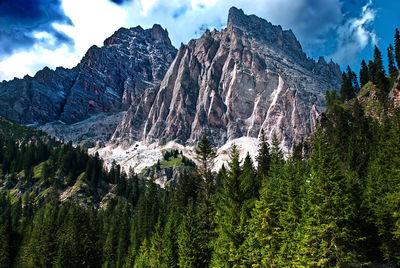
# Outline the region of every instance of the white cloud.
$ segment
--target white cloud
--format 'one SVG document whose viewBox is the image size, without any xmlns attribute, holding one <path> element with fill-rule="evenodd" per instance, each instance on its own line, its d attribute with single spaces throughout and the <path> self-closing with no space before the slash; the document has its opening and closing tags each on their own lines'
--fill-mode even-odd
<svg viewBox="0 0 400 268">
<path fill-rule="evenodd" d="M 374 31 L 369 29 L 375 20 L 377 12 L 372 5 L 372 1 L 370 0 L 362 9 L 361 15 L 357 18 L 352 18 L 344 22 L 344 24 L 339 27 L 337 31 L 338 35 L 338 43 L 337 48 L 335 52 L 332 56 L 334 60 L 340 63 L 345 62 L 349 63 L 355 60 L 364 48 L 369 44 L 376 45 L 377 43 L 377 37 Z"/>
<path fill-rule="evenodd" d="M 46 48 L 39 43 L 35 45 L 30 51 L 21 52 L 14 54 L 6 59 L 0 62 L 0 79 L 10 80 L 16 77 L 21 78 L 28 74 L 32 76 L 35 72 L 41 69 L 46 66 L 53 68 L 58 66 L 62 66 L 70 68 L 76 65 L 80 58 L 77 54 L 73 53 L 69 47 L 65 44 L 55 50 Z"/>
<path fill-rule="evenodd" d="M 139 0 L 131 2 L 126 2 L 123 7 L 127 10 L 128 15 L 127 20 L 127 24 L 132 26 L 141 25 L 146 28 L 151 27 L 155 22 L 168 29 L 172 41 L 175 46 L 179 46 L 180 42 L 187 43 L 191 38 L 196 38 L 204 32 L 204 28 L 214 29 L 215 28 L 220 29 L 226 24 L 228 11 L 231 6 L 235 6 L 243 9 L 246 14 L 253 14 L 266 19 L 274 24 L 280 24 L 285 29 L 291 28 L 306 49 L 311 49 L 317 45 L 321 45 L 326 39 L 326 34 L 335 29 L 342 19 L 341 4 L 339 0 L 326 0 L 322 1 L 314 0 L 238 0 L 234 1 L 226 0 L 171 0 L 167 1 L 155 0 L 149 2 L 148 0 Z"/>
<path fill-rule="evenodd" d="M 77 54 L 82 55 L 86 52 L 89 47 L 95 44 L 101 46 L 104 40 L 119 28 L 126 25 L 125 23 L 127 14 L 124 10 L 117 6 L 106 0 L 64 0 L 62 5 L 66 14 L 73 21 L 73 26 L 54 24 L 55 28 L 62 31 L 75 40 L 75 49 Z"/>
<path fill-rule="evenodd" d="M 376 37 L 373 32 L 369 31 L 367 26 L 374 21 L 376 13 L 371 6 L 371 2 L 363 8 L 361 16 L 344 21 L 345 17 L 342 12 L 342 0 L 224 0 L 138 0 L 128 1 L 122 5 L 117 5 L 108 0 L 63 0 L 63 8 L 67 16 L 71 18 L 73 25 L 66 25 L 54 24 L 55 28 L 71 37 L 75 42 L 74 47 L 68 47 L 64 45 L 55 50 L 51 49 L 52 37 L 39 32 L 35 35 L 38 40 L 37 44 L 32 50 L 18 53 L 0 62 L 0 79 L 9 79 L 15 76 L 21 77 L 27 74 L 33 75 L 37 71 L 47 65 L 52 68 L 58 66 L 71 67 L 77 64 L 88 48 L 94 44 L 101 46 L 104 40 L 120 27 L 132 27 L 140 25 L 144 28 L 150 28 L 153 24 L 158 23 L 169 31 L 171 40 L 175 46 L 179 47 L 181 42 L 186 43 L 202 34 L 206 28 L 220 30 L 226 24 L 229 7 L 234 6 L 243 9 L 246 14 L 253 14 L 266 19 L 272 23 L 281 25 L 285 29 L 291 28 L 309 56 L 316 52 L 326 51 L 327 41 L 332 32 L 339 31 L 339 42 L 337 52 L 332 56 L 341 63 L 351 53 L 356 54 L 370 42 L 376 42 Z"/>
<path fill-rule="evenodd" d="M 21 78 L 27 74 L 32 76 L 39 70 L 46 66 L 53 68 L 60 66 L 70 68 L 76 65 L 89 48 L 94 44 L 101 46 L 104 40 L 119 28 L 126 25 L 126 11 L 106 0 L 64 0 L 62 5 L 66 14 L 72 21 L 74 25 L 63 25 L 54 23 L 53 26 L 58 30 L 63 32 L 69 36 L 74 40 L 74 46 L 72 47 L 65 45 L 55 48 L 55 38 L 51 35 L 45 32 L 37 32 L 33 34 L 37 40 L 36 44 L 29 50 L 16 53 L 5 59 L 0 62 L 0 80 L 9 80 L 15 77 Z"/>
</svg>

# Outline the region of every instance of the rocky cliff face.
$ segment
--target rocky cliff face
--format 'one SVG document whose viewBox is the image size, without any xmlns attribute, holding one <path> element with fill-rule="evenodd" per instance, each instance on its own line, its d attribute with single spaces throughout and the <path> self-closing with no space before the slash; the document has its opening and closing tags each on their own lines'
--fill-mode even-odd
<svg viewBox="0 0 400 268">
<path fill-rule="evenodd" d="M 324 96 L 326 90 L 339 88 L 341 73 L 338 65 L 320 58 L 317 62 L 307 57 L 291 30 L 285 30 L 253 15 L 248 16 L 236 8 L 230 8 L 227 27 L 220 31 L 206 31 L 200 39 L 192 40 L 177 51 L 171 44 L 167 31 L 156 25 L 147 30 L 137 27 L 129 29 L 122 28 L 105 40 L 103 48 L 91 47 L 78 65 L 71 69 L 58 68 L 53 71 L 46 68 L 31 77 L 0 83 L 0 114 L 23 124 L 35 123 L 43 130 L 52 135 L 90 147 L 112 141 L 103 150 L 102 156 L 110 163 L 115 160 L 122 165 L 133 159 L 131 154 L 137 153 L 136 143 L 151 150 L 151 162 L 157 161 L 160 154 L 156 145 L 169 141 L 191 148 L 204 134 L 218 147 L 237 141 L 245 141 L 244 147 L 253 144 L 263 128 L 269 138 L 276 132 L 283 148 L 288 150 L 315 129 L 317 115 L 325 109 Z M 131 148 L 132 152 L 126 151 L 124 147 Z M 113 150 L 120 145 L 124 148 Z M 138 156 L 139 162 L 145 161 Z"/>
<path fill-rule="evenodd" d="M 284 148 L 291 148 L 293 144 L 310 134 L 315 127 L 317 115 L 325 109 L 324 96 L 326 89 L 338 89 L 341 78 L 340 67 L 332 62 L 326 63 L 322 57 L 317 62 L 306 57 L 299 43 L 292 32 L 283 30 L 258 17 L 245 15 L 242 10 L 230 8 L 227 27 L 221 31 L 206 31 L 202 37 L 181 46 L 173 62 L 162 81 L 159 89 L 151 88 L 145 92 L 138 103 L 130 107 L 112 137 L 113 142 L 145 140 L 149 142 L 174 140 L 182 144 L 192 145 L 203 135 L 207 135 L 217 147 L 231 140 L 241 137 L 257 137 L 263 128 L 270 138 L 275 131 Z"/>
<path fill-rule="evenodd" d="M 389 94 L 389 98 L 392 99 L 394 107 L 398 109 L 400 108 L 400 71 L 395 82 L 394 83 L 393 87 Z"/>
<path fill-rule="evenodd" d="M 0 114 L 23 124 L 37 123 L 42 124 L 58 120 L 68 124 L 75 123 L 100 113 L 117 113 L 127 109 L 140 98 L 145 89 L 159 84 L 168 68 L 176 55 L 176 49 L 172 46 L 167 31 L 155 24 L 152 29 L 145 30 L 139 27 L 129 29 L 121 28 L 105 41 L 102 48 L 94 46 L 90 48 L 80 63 L 73 69 L 58 68 L 54 71 L 46 68 L 39 72 L 33 77 L 26 76 L 22 79 L 15 79 L 11 81 L 0 83 Z"/>
</svg>

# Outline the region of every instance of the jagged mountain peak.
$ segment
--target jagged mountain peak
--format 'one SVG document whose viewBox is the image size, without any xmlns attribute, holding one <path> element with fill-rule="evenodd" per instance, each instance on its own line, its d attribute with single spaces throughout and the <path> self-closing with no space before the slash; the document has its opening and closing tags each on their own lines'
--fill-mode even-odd
<svg viewBox="0 0 400 268">
<path fill-rule="evenodd" d="M 142 95 L 143 91 L 150 86 L 155 86 L 160 82 L 176 54 L 177 50 L 171 44 L 167 31 L 157 24 L 149 29 L 144 29 L 140 26 L 128 29 L 121 28 L 105 40 L 102 47 L 93 46 L 89 48 L 85 55 L 77 66 L 71 69 L 57 68 L 53 70 L 46 68 L 40 71 L 33 77 L 28 76 L 5 83 L 0 83 L 0 114 L 20 123 L 27 124 L 35 123 L 41 125 L 59 120 L 64 123 L 71 124 L 84 120 L 100 113 L 118 113 L 125 110 Z"/>
<path fill-rule="evenodd" d="M 297 51 L 302 52 L 302 48 L 300 44 L 291 30 L 283 30 L 280 25 L 274 25 L 266 20 L 262 18 L 258 17 L 254 15 L 246 15 L 243 10 L 235 7 L 231 7 L 229 11 L 228 19 L 227 24 L 227 30 L 234 32 L 235 30 L 239 30 L 253 38 L 258 38 L 269 43 L 284 47 L 289 47 L 289 48 Z"/>
<path fill-rule="evenodd" d="M 248 140 L 256 139 L 263 128 L 269 138 L 275 132 L 281 142 L 282 147 L 288 150 L 296 143 L 311 133 L 315 126 L 319 113 L 325 109 L 324 91 L 339 88 L 341 74 L 338 65 L 321 59 L 316 62 L 306 56 L 292 31 L 286 30 L 254 15 L 246 15 L 243 11 L 233 7 L 229 12 L 227 28 L 220 30 L 206 31 L 200 38 L 191 40 L 187 45 L 182 44 L 178 51 L 171 44 L 167 30 L 156 24 L 150 30 L 139 27 L 118 29 L 114 34 L 105 40 L 102 47 L 92 46 L 78 65 L 71 69 L 58 68 L 54 70 L 44 69 L 35 76 L 8 83 L 0 83 L 0 114 L 26 124 L 37 122 L 48 133 L 61 137 L 72 137 L 76 143 L 83 139 L 90 140 L 90 146 L 94 146 L 97 139 L 106 144 L 112 135 L 112 144 L 143 142 L 147 144 L 168 141 L 173 141 L 184 146 L 194 145 L 204 135 L 208 136 L 215 146 L 220 147 L 238 139 Z"/>
<path fill-rule="evenodd" d="M 154 24 L 150 29 L 144 29 L 140 26 L 130 28 L 126 28 L 122 27 L 120 28 L 104 41 L 104 46 L 121 45 L 126 45 L 126 43 L 138 38 L 148 41 L 148 42 L 153 41 L 157 41 L 165 44 L 169 46 L 172 46 L 170 38 L 167 30 L 163 28 L 158 24 Z"/>
<path fill-rule="evenodd" d="M 276 26 L 254 15 L 245 15 L 243 11 L 233 7 L 229 12 L 227 27 L 220 31 L 207 31 L 198 39 L 193 39 L 186 45 L 181 45 L 176 57 L 161 83 L 158 91 L 153 90 L 146 92 L 137 106 L 130 108 L 112 138 L 114 142 L 145 141 L 150 142 L 171 140 L 186 145 L 194 145 L 202 135 L 207 135 L 218 148 L 230 141 L 243 137 L 257 138 L 262 128 L 270 138 L 275 131 L 281 141 L 282 146 L 287 150 L 309 134 L 315 127 L 315 121 L 319 113 L 324 110 L 324 95 L 326 90 L 339 87 L 341 76 L 339 66 L 320 60 L 316 63 L 313 59 L 307 58 L 296 38 L 290 30 L 284 31 L 280 26 Z"/>
</svg>

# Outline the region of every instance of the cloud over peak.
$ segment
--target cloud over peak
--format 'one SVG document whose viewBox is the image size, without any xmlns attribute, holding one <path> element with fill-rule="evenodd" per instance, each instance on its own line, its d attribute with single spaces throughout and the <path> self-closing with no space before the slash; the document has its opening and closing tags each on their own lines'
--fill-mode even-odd
<svg viewBox="0 0 400 268">
<path fill-rule="evenodd" d="M 348 64 L 356 60 L 360 53 L 365 48 L 370 44 L 375 45 L 377 44 L 377 36 L 373 29 L 373 24 L 376 18 L 377 10 L 373 6 L 372 0 L 369 0 L 367 4 L 362 7 L 361 12 L 358 17 L 348 18 L 343 24 L 339 26 L 337 32 L 338 42 L 336 50 L 332 56 L 332 58 L 339 62 L 348 62 Z"/>
<path fill-rule="evenodd" d="M 231 6 L 243 9 L 246 14 L 254 14 L 286 29 L 292 29 L 307 54 L 315 58 L 321 55 L 328 55 L 340 64 L 352 64 L 348 61 L 357 59 L 363 49 L 377 41 L 377 37 L 373 30 L 377 13 L 371 0 L 366 5 L 364 0 L 227 0 L 61 0 L 0 0 L 0 79 L 9 79 L 15 76 L 21 77 L 27 73 L 31 75 L 44 66 L 54 67 L 58 66 L 71 67 L 76 64 L 90 46 L 94 44 L 101 46 L 103 41 L 120 27 L 133 27 L 138 25 L 148 29 L 154 24 L 159 24 L 168 30 L 172 42 L 176 47 L 202 35 L 206 29 L 220 29 L 226 26 L 228 11 Z M 56 50 L 60 55 L 55 55 Z"/>
</svg>

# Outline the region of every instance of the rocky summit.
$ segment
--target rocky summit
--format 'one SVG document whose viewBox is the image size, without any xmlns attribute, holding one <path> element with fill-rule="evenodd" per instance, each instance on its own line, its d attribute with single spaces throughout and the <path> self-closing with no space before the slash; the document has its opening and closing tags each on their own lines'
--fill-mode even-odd
<svg viewBox="0 0 400 268">
<path fill-rule="evenodd" d="M 315 129 L 317 116 L 325 109 L 324 95 L 327 90 L 340 88 L 341 72 L 339 66 L 331 61 L 327 63 L 322 57 L 316 62 L 305 55 L 299 43 L 291 30 L 285 30 L 253 15 L 246 16 L 241 9 L 231 8 L 229 12 L 227 27 L 221 31 L 206 31 L 198 40 L 192 40 L 186 45 L 181 45 L 175 59 L 168 70 L 157 92 L 153 87 L 145 91 L 138 104 L 130 107 L 112 137 L 112 142 L 145 140 L 149 143 L 172 140 L 185 145 L 194 145 L 204 134 L 218 147 L 232 140 L 242 137 L 258 137 L 262 128 L 270 139 L 275 132 L 283 148 L 290 149 L 293 145 L 309 135 Z"/>
<path fill-rule="evenodd" d="M 33 77 L 26 76 L 22 79 L 16 79 L 0 84 L 0 114 L 20 123 L 27 124 L 43 124 L 59 120 L 67 124 L 73 124 L 100 113 L 117 113 L 125 110 L 142 96 L 144 90 L 158 83 L 163 79 L 164 75 L 176 54 L 176 49 L 172 46 L 167 31 L 155 24 L 152 29 L 144 30 L 140 26 L 129 29 L 121 28 L 105 41 L 103 47 L 92 46 L 77 66 L 71 69 L 57 68 L 53 71 L 48 68 L 44 68 Z"/>
<path fill-rule="evenodd" d="M 217 148 L 237 140 L 257 139 L 263 128 L 269 140 L 276 133 L 282 148 L 287 152 L 315 129 L 317 117 L 325 108 L 325 90 L 338 89 L 341 81 L 341 72 L 339 66 L 331 61 L 327 63 L 322 57 L 315 61 L 305 55 L 300 44 L 291 30 L 285 30 L 253 15 L 245 15 L 242 10 L 232 7 L 229 12 L 227 26 L 220 31 L 207 31 L 200 37 L 177 49 L 173 47 L 166 30 L 156 24 L 150 29 L 144 30 L 140 26 L 129 29 L 121 28 L 105 41 L 103 47 L 91 47 L 78 65 L 71 69 L 58 68 L 54 71 L 46 68 L 39 72 L 33 77 L 28 76 L 0 84 L 0 114 L 23 124 L 35 124 L 41 129 L 54 136 L 90 147 L 97 145 L 96 150 L 108 143 L 108 148 L 114 148 L 122 144 L 133 145 L 139 143 L 154 148 L 171 140 L 189 149 L 205 134 Z M 126 152 L 118 152 L 118 163 L 122 164 L 131 156 Z M 113 153 L 107 150 L 102 156 L 113 162 Z"/>
</svg>

